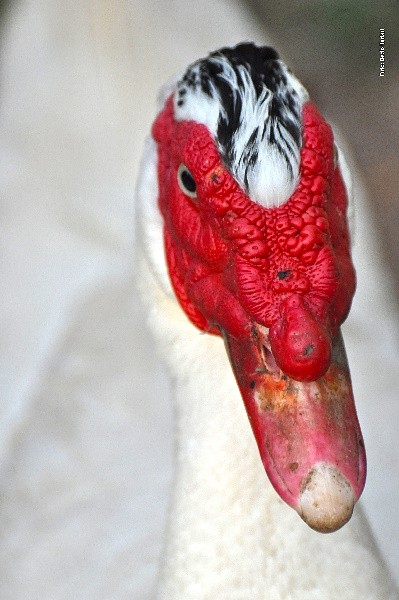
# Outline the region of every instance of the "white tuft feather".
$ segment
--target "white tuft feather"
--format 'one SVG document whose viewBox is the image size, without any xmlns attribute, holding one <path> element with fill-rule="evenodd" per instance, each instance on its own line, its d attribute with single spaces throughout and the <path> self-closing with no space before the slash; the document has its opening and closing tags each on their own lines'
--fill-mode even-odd
<svg viewBox="0 0 399 600">
<path fill-rule="evenodd" d="M 297 185 L 299 177 L 300 149 L 281 120 L 270 119 L 269 115 L 274 93 L 265 86 L 261 94 L 257 94 L 249 72 L 243 65 L 234 68 L 224 55 L 212 57 L 212 64 L 221 71 L 217 76 L 230 85 L 235 102 L 239 101 L 242 107 L 238 126 L 232 137 L 232 163 L 230 169 L 233 175 L 242 188 L 247 190 L 251 199 L 267 207 L 281 205 L 290 197 Z M 211 77 L 207 81 L 211 93 L 204 92 L 201 85 L 201 61 L 189 67 L 190 85 L 182 78 L 177 84 L 174 96 L 174 107 L 175 117 L 177 121 L 192 120 L 205 125 L 218 145 L 218 126 L 220 119 L 226 117 L 226 111 L 217 89 Z M 280 60 L 279 63 L 286 78 L 286 84 L 281 83 L 282 90 L 291 92 L 300 115 L 304 103 L 308 100 L 308 93 L 302 85 L 288 70 Z M 278 145 L 270 142 L 270 129 Z M 252 163 L 249 159 L 255 155 L 250 149 L 255 149 L 256 159 Z M 287 116 L 290 116 L 290 108 L 286 107 Z M 181 101 L 184 89 L 184 102 Z"/>
</svg>

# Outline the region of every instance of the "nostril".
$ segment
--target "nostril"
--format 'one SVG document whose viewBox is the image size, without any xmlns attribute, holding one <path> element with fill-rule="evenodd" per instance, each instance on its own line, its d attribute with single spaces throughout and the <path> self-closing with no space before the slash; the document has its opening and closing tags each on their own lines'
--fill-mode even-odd
<svg viewBox="0 0 399 600">
<path fill-rule="evenodd" d="M 268 372 L 272 373 L 273 374 L 280 373 L 280 369 L 277 364 L 273 354 L 270 348 L 263 344 L 262 345 L 261 349 L 262 351 L 262 356 L 264 364 Z"/>
</svg>

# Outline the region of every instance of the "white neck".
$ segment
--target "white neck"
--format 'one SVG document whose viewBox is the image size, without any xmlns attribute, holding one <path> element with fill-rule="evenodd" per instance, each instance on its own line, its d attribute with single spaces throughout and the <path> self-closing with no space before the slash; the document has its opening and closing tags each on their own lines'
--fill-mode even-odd
<svg viewBox="0 0 399 600">
<path fill-rule="evenodd" d="M 266 478 L 242 403 L 220 338 L 200 333 L 188 321 L 175 300 L 157 284 L 148 262 L 142 257 L 140 264 L 140 281 L 146 304 L 150 304 L 149 322 L 157 340 L 160 351 L 172 372 L 175 389 L 176 423 L 176 471 L 164 559 L 157 597 L 163 600 L 211 600 L 312 599 L 381 599 L 396 598 L 385 569 L 381 563 L 362 513 L 359 508 L 349 524 L 335 534 L 323 535 L 312 531 L 278 497 Z"/>
</svg>

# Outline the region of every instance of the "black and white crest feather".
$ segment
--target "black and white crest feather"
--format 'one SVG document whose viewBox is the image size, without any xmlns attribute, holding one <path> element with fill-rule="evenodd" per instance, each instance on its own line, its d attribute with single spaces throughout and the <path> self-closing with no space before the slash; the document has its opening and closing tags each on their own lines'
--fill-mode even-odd
<svg viewBox="0 0 399 600">
<path fill-rule="evenodd" d="M 308 98 L 306 90 L 279 58 L 275 50 L 269 47 L 258 47 L 251 43 L 245 43 L 232 48 L 224 48 L 191 65 L 178 81 L 174 96 L 175 116 L 177 120 L 194 120 L 207 126 L 215 141 L 226 165 L 234 177 L 252 199 L 266 206 L 280 205 L 287 200 L 294 190 L 298 182 L 301 141 L 301 119 L 302 107 Z"/>
</svg>

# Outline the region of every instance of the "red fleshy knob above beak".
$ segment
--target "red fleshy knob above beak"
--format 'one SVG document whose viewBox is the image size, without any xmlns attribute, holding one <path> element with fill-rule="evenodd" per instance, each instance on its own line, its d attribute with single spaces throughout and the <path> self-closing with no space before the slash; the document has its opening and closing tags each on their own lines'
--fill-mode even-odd
<svg viewBox="0 0 399 600">
<path fill-rule="evenodd" d="M 272 351 L 278 365 L 285 374 L 296 380 L 307 381 L 317 380 L 325 374 L 331 362 L 331 345 L 330 336 L 326 328 L 321 325 L 306 307 L 304 302 L 300 295 L 296 294 L 291 296 L 286 300 L 281 308 L 282 317 L 270 327 L 270 342 Z"/>
</svg>

